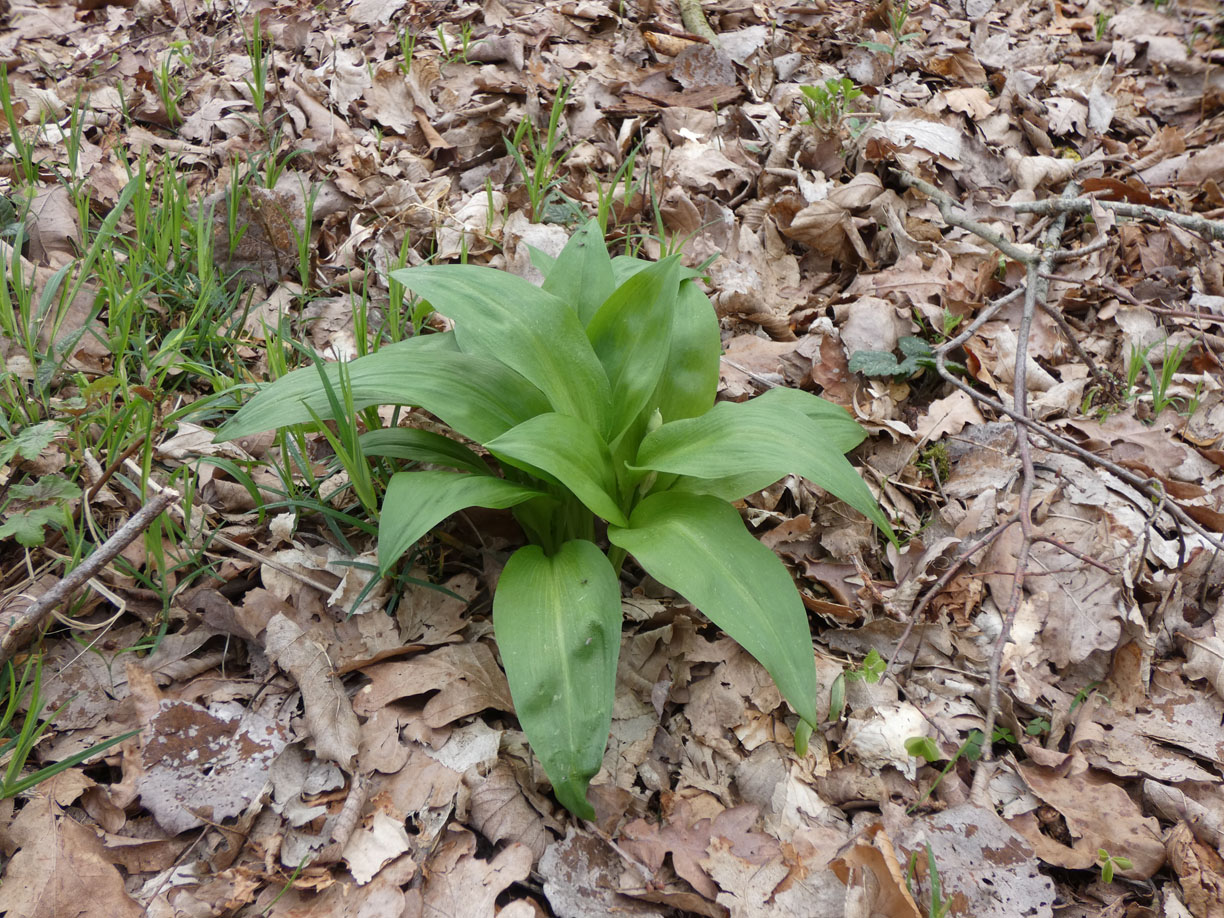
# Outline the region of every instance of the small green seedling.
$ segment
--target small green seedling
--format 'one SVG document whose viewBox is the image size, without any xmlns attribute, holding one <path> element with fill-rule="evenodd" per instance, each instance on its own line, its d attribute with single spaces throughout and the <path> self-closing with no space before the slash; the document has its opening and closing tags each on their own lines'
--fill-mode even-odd
<svg viewBox="0 0 1224 918">
<path fill-rule="evenodd" d="M 267 81 L 274 68 L 274 47 L 266 36 L 261 22 L 260 13 L 256 12 L 253 17 L 252 30 L 245 38 L 246 49 L 251 68 L 251 78 L 245 81 L 251 97 L 261 127 L 264 123 L 264 117 L 267 100 Z"/>
<path fill-rule="evenodd" d="M 881 654 L 874 648 L 867 653 L 860 665 L 847 673 L 847 677 L 851 679 L 859 679 L 870 684 L 875 684 L 881 679 L 887 665 Z"/>
<path fill-rule="evenodd" d="M 962 757 L 972 761 L 979 759 L 982 751 L 984 733 L 977 729 L 970 731 L 965 741 L 961 744 L 922 798 L 913 804 L 908 810 L 911 814 L 930 797 L 945 777 Z M 907 753 L 916 758 L 921 758 L 929 764 L 939 761 L 944 758 L 937 745 L 930 736 L 909 737 L 904 744 Z M 1005 739 L 997 729 L 994 733 L 996 740 Z"/>
<path fill-rule="evenodd" d="M 901 46 L 913 40 L 922 36 L 922 32 L 907 32 L 906 29 L 911 11 L 911 5 L 910 0 L 902 0 L 890 8 L 888 16 L 889 35 L 892 41 L 891 45 L 870 41 L 859 42 L 859 46 L 876 52 L 887 53 L 894 58 Z"/>
<path fill-rule="evenodd" d="M 823 84 L 801 86 L 802 101 L 809 115 L 807 122 L 827 133 L 836 129 L 850 109 L 850 104 L 864 94 L 847 76 L 839 79 L 826 79 Z"/>
<path fill-rule="evenodd" d="M 189 42 L 182 41 L 172 42 L 163 56 L 153 79 L 169 125 L 174 128 L 184 122 L 180 107 L 183 91 L 183 82 L 179 74 L 180 67 L 190 75 L 193 63 Z"/>
<path fill-rule="evenodd" d="M 1097 690 L 1103 683 L 1099 680 L 1094 680 L 1079 690 L 1073 698 L 1069 708 L 1069 713 L 1072 713 L 1092 695 L 1097 692 Z M 1102 695 L 1101 697 L 1108 703 L 1108 698 Z"/>
<path fill-rule="evenodd" d="M 1105 848 L 1099 848 L 1098 853 L 1098 862 L 1101 868 L 1101 876 L 1104 883 L 1112 883 L 1116 870 L 1130 870 L 1133 865 L 1129 858 L 1112 856 Z"/>
<path fill-rule="evenodd" d="M 1112 17 L 1109 13 L 1101 10 L 1096 12 L 1095 16 L 1094 35 L 1096 41 L 1103 41 L 1107 32 L 1109 23 Z"/>
<path fill-rule="evenodd" d="M 440 47 L 444 60 L 449 63 L 468 63 L 468 56 L 471 50 L 479 41 L 474 43 L 472 39 L 474 28 L 470 21 L 465 21 L 461 24 L 458 45 L 452 49 L 449 44 L 445 30 L 439 24 L 437 31 Z"/>
<path fill-rule="evenodd" d="M 943 895 L 942 884 L 933 851 L 928 841 L 925 845 L 930 891 L 927 909 L 927 918 L 947 918 L 951 908 L 951 899 L 945 899 Z M 914 881 L 917 875 L 917 864 L 918 852 L 911 852 L 906 875 L 906 885 L 910 895 L 914 897 Z"/>
<path fill-rule="evenodd" d="M 398 472 L 391 477 L 378 517 L 378 561 L 384 575 L 442 520 L 469 506 L 510 509 L 529 543 L 509 556 L 493 598 L 493 626 L 519 721 L 563 805 L 582 817 L 595 818 L 585 790 L 602 763 L 610 727 L 621 632 L 620 570 L 630 554 L 647 574 L 683 595 L 762 663 L 802 721 L 795 733 L 800 748 L 817 722 L 817 679 L 807 614 L 790 574 L 777 556 L 750 534 L 732 503 L 792 473 L 802 475 L 865 514 L 892 538 L 890 526 L 866 485 L 844 456 L 865 434 L 844 409 L 800 390 L 777 388 L 745 403 L 715 403 L 721 346 L 716 312 L 676 255 L 655 263 L 628 257 L 610 258 L 596 220 L 589 221 L 554 259 L 536 252 L 535 263 L 546 276 L 541 288 L 506 272 L 468 265 L 423 266 L 393 271 L 393 279 L 454 322 L 454 331 L 413 337 L 324 372 L 332 388 L 324 385 L 315 366 L 292 372 L 258 392 L 218 433 L 227 440 L 279 426 L 315 423 L 383 404 L 419 406 L 441 420 L 457 437 L 402 426 L 360 434 L 362 454 L 422 461 L 441 468 Z"/>
<path fill-rule="evenodd" d="M 830 719 L 838 719 L 846 703 L 846 681 L 851 680 L 860 680 L 869 684 L 875 684 L 881 679 L 888 664 L 874 647 L 859 665 L 839 674 L 830 686 Z"/>
<path fill-rule="evenodd" d="M 1025 728 L 1025 735 L 1032 737 L 1036 737 L 1041 736 L 1049 732 L 1051 728 L 1051 723 L 1046 717 L 1036 717 L 1029 721 Z"/>
<path fill-rule="evenodd" d="M 1163 342 L 1164 352 L 1159 374 L 1155 371 L 1149 357 L 1150 349 L 1144 353 L 1143 361 L 1152 389 L 1153 414 L 1158 416 L 1168 407 L 1176 404 L 1181 400 L 1168 394 L 1175 375 L 1178 371 L 1188 351 L 1188 345 L 1177 346 L 1170 350 L 1167 339 Z"/>
<path fill-rule="evenodd" d="M 934 352 L 929 343 L 922 338 L 914 336 L 904 336 L 899 339 L 898 345 L 905 358 L 899 362 L 892 352 L 874 351 L 857 351 L 850 357 L 849 366 L 850 371 L 874 377 L 889 376 L 900 379 L 911 377 L 920 370 L 937 370 Z M 965 368 L 958 363 L 947 361 L 944 365 L 955 372 L 965 372 Z"/>
<path fill-rule="evenodd" d="M 402 28 L 398 34 L 398 42 L 400 50 L 400 58 L 398 65 L 401 72 L 405 77 L 410 75 L 418 37 L 415 31 L 409 28 Z"/>
<path fill-rule="evenodd" d="M 543 220 L 547 210 L 561 195 L 560 171 L 569 151 L 559 151 L 560 137 L 560 121 L 570 89 L 569 85 L 558 86 L 550 111 L 547 128 L 541 133 L 526 117 L 520 122 L 512 138 L 505 138 L 506 149 L 514 161 L 528 197 L 531 221 L 536 222 Z"/>
</svg>

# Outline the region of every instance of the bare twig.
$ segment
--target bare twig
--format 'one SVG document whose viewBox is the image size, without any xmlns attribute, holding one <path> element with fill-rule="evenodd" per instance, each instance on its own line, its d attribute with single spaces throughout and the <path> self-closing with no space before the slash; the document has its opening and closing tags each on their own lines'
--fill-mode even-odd
<svg viewBox="0 0 1224 918">
<path fill-rule="evenodd" d="M 702 9 L 701 0 L 676 0 L 684 26 L 691 34 L 704 39 L 712 45 L 718 48 L 719 42 L 716 34 L 709 24 Z"/>
<path fill-rule="evenodd" d="M 947 586 L 960 570 L 974 555 L 994 542 L 1003 532 L 1017 521 L 1019 514 L 1013 513 L 985 535 L 960 551 L 945 572 L 936 580 L 910 612 L 908 621 L 887 664 L 883 675 L 887 676 L 893 671 L 902 649 L 910 637 L 917 622 L 935 597 Z"/>
<path fill-rule="evenodd" d="M 166 488 L 158 493 L 89 556 L 42 596 L 25 606 L 7 609 L 0 619 L 0 664 L 6 660 L 36 634 L 50 614 L 112 561 L 154 521 L 158 516 L 179 499 L 179 494 Z"/>
<path fill-rule="evenodd" d="M 1027 386 L 1028 342 L 1037 308 L 1049 313 L 1073 345 L 1078 345 L 1060 313 L 1046 301 L 1055 262 L 1102 248 L 1107 244 L 1102 239 L 1077 251 L 1060 247 L 1068 214 L 1091 212 L 1091 202 L 1078 198 L 1078 188 L 1073 185 L 1056 201 L 1037 202 L 1045 207 L 1015 206 L 1016 211 L 1057 215 L 1038 246 L 1014 243 L 992 227 L 968 217 L 959 202 L 931 184 L 906 173 L 895 172 L 902 185 L 924 193 L 936 203 L 945 221 L 977 236 L 1026 267 L 1023 308 L 1018 332 L 1011 407 L 983 394 L 950 372 L 946 365 L 949 352 L 963 344 L 1021 290 L 986 307 L 960 335 L 933 350 L 938 373 L 947 382 L 1016 423 L 1016 449 L 1023 469 L 1016 513 L 958 556 L 956 568 L 1015 522 L 1020 522 L 1022 536 L 1015 561 L 1011 590 L 989 665 L 989 693 L 985 715 L 985 745 L 982 764 L 974 778 L 974 797 L 982 796 L 993 769 L 990 739 L 996 722 L 1003 656 L 1017 614 L 1022 604 L 1031 548 L 1035 541 L 1046 542 L 1084 562 L 1108 571 L 1108 567 L 1057 541 L 1034 532 L 1031 509 L 1035 475 L 1030 439 L 1035 433 L 1051 445 L 1109 472 L 1160 502 L 1159 507 L 1181 524 L 1196 531 L 1206 542 L 1221 549 L 1224 543 L 1193 520 L 1177 502 L 1169 498 L 1156 480 L 1143 478 L 1057 434 L 1027 413 Z M 1122 214 L 1164 220 L 1224 240 L 1224 225 L 1197 218 L 1186 218 L 1155 208 L 1110 208 Z M 945 574 L 914 611 L 919 614 L 951 577 Z M 1098 381 L 1109 382 L 1081 347 L 1075 348 Z M 915 613 L 906 629 L 905 639 L 918 617 Z M 901 645 L 888 663 L 891 671 Z"/>
<path fill-rule="evenodd" d="M 337 863 L 342 857 L 344 851 L 358 824 L 368 796 L 369 784 L 359 772 L 354 771 L 351 775 L 350 787 L 344 803 L 331 829 L 332 841 L 321 850 L 311 863 L 312 868 Z"/>
<path fill-rule="evenodd" d="M 1019 202 L 1006 205 L 1018 213 L 1049 214 L 1090 214 L 1093 204 L 1122 216 L 1145 219 L 1160 223 L 1169 223 L 1218 241 L 1224 241 L 1224 222 L 1212 220 L 1193 214 L 1188 215 L 1157 207 L 1096 199 L 1090 200 L 1083 198 L 1070 199 L 1063 197 L 1030 202 Z"/>
</svg>

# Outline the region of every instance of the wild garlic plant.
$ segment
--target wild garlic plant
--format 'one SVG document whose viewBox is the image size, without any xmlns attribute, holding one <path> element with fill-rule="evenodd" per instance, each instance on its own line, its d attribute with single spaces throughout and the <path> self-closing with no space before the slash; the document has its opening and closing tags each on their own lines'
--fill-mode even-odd
<svg viewBox="0 0 1224 918">
<path fill-rule="evenodd" d="M 393 271 L 393 279 L 454 322 L 453 332 L 420 335 L 359 358 L 343 367 L 349 411 L 384 404 L 417 406 L 443 422 L 457 437 L 402 426 L 363 433 L 363 452 L 426 464 L 392 475 L 381 506 L 377 552 L 383 573 L 449 515 L 471 506 L 511 509 L 528 542 L 508 557 L 493 599 L 493 627 L 518 717 L 562 804 L 579 816 L 594 818 L 586 787 L 601 765 L 610 728 L 621 631 L 620 569 L 630 555 L 647 574 L 681 594 L 762 663 L 802 721 L 795 737 L 801 751 L 818 719 L 816 669 L 806 610 L 785 565 L 748 531 L 732 503 L 793 473 L 801 475 L 871 518 L 891 538 L 887 519 L 844 454 L 864 439 L 863 430 L 842 408 L 803 391 L 777 387 L 745 403 L 716 402 L 720 352 L 719 324 L 710 303 L 676 255 L 654 263 L 632 257 L 610 257 L 596 220 L 577 231 L 556 260 L 538 255 L 543 286 L 491 268 L 464 265 L 424 266 Z M 220 429 L 220 440 L 328 418 L 338 403 L 316 367 L 290 373 L 262 389 Z M 326 380 L 341 382 L 341 368 L 330 364 Z"/>
</svg>

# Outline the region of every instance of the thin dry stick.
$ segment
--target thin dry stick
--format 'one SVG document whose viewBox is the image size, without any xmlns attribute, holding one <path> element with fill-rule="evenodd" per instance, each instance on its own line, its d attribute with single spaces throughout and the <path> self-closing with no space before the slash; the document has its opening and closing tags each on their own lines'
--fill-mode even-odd
<svg viewBox="0 0 1224 918">
<path fill-rule="evenodd" d="M 956 210 L 961 204 L 933 185 L 903 173 L 897 173 L 903 184 L 921 191 L 934 199 L 945 221 L 968 231 L 990 243 L 1006 255 L 1026 265 L 1038 257 L 1051 266 L 1040 273 L 1044 277 L 1049 277 L 1053 262 L 1083 255 L 1103 248 L 1111 240 L 1106 235 L 1081 249 L 1047 249 L 1041 254 L 1031 246 L 1012 243 L 1000 234 L 984 224 L 964 218 Z M 1110 377 L 1099 369 L 1092 357 L 1084 350 L 1060 310 L 1041 295 L 1036 304 L 1054 321 L 1098 384 L 1108 389 L 1112 384 Z M 987 320 L 979 316 L 977 321 L 958 337 L 956 345 L 947 344 L 943 347 L 957 346 L 967 341 L 973 331 Z M 1012 294 L 1017 297 L 1025 288 L 1017 288 Z M 1065 223 L 1066 214 L 1061 216 Z"/>
<path fill-rule="evenodd" d="M 22 646 L 36 634 L 52 611 L 71 596 L 112 561 L 154 521 L 158 516 L 179 499 L 179 494 L 168 489 L 159 492 L 90 555 L 42 596 L 23 608 L 8 610 L 5 621 L 0 621 L 0 663 L 6 661 Z"/>
<path fill-rule="evenodd" d="M 718 48 L 719 42 L 716 34 L 709 24 L 702 9 L 701 0 L 676 0 L 684 27 L 692 34 L 704 39 L 714 46 Z"/>
<path fill-rule="evenodd" d="M 1222 543 L 1195 522 L 1175 501 L 1170 500 L 1156 480 L 1144 479 L 1053 433 L 1048 427 L 1028 416 L 1026 375 L 1031 324 L 1037 308 L 1051 309 L 1046 301 L 1048 278 L 1057 260 L 1075 255 L 1076 251 L 1059 248 L 1067 216 L 1073 212 L 1090 212 L 1089 202 L 1081 201 L 1083 207 L 1073 206 L 1078 190 L 1073 186 L 1047 209 L 1034 211 L 1059 215 L 1046 232 L 1042 248 L 1012 243 L 992 228 L 963 216 L 958 203 L 942 191 L 914 176 L 897 172 L 900 182 L 933 198 L 947 223 L 964 229 L 995 246 L 1001 252 L 1026 266 L 1025 302 L 1018 338 L 1012 408 L 982 394 L 951 374 L 946 367 L 947 353 L 965 342 L 987 318 L 983 314 L 958 337 L 935 349 L 936 367 L 942 378 L 978 401 L 1013 419 L 1016 425 L 1016 446 L 1022 462 L 1022 479 L 1018 515 L 1023 534 L 1016 561 L 1012 588 L 990 663 L 990 684 L 984 732 L 987 738 L 982 763 L 974 778 L 974 796 L 982 796 L 993 769 L 990 742 L 997 714 L 1002 657 L 1023 598 L 1023 590 L 1032 543 L 1039 539 L 1064 549 L 1060 543 L 1037 536 L 1032 529 L 1031 498 L 1035 478 L 1029 436 L 1034 431 L 1053 445 L 1080 457 L 1162 501 L 1170 516 L 1199 533 L 1207 542 L 1221 548 Z M 1214 235 L 1218 227 L 1224 239 L 1224 223 L 1216 227 L 1199 218 L 1173 223 Z M 982 312 L 991 315 L 998 311 L 998 302 Z M 987 537 L 996 539 L 1006 525 Z M 1152 216 L 1155 209 L 1146 209 L 1144 216 Z"/>
<path fill-rule="evenodd" d="M 1003 305 L 1023 293 L 1025 288 L 1018 289 L 987 307 L 961 334 L 934 349 L 936 369 L 944 380 L 967 394 L 977 402 L 1037 433 L 1051 445 L 1111 474 L 1136 488 L 1156 501 L 1165 498 L 1157 480 L 1142 477 L 1119 465 L 1095 454 L 1076 443 L 1055 433 L 1048 426 L 997 400 L 981 393 L 950 372 L 946 366 L 947 354 L 962 345 Z M 992 244 L 999 239 L 1006 247 L 999 250 L 1027 265 L 1042 257 L 1036 247 L 1016 245 L 1004 239 L 992 228 L 956 212 L 957 202 L 938 188 L 907 173 L 893 170 L 902 184 L 930 195 L 939 207 L 941 214 L 950 224 L 966 230 Z M 1197 522 L 1175 501 L 1169 500 L 1164 508 L 1178 523 L 1196 532 L 1205 542 L 1218 549 L 1224 549 L 1224 541 Z M 1025 352 L 1018 349 L 1017 359 Z M 1043 273 L 1052 273 L 1047 265 Z"/>
<path fill-rule="evenodd" d="M 351 776 L 351 784 L 344 803 L 332 827 L 331 834 L 332 842 L 319 852 L 309 866 L 316 867 L 335 863 L 339 861 L 360 820 L 360 815 L 368 796 L 369 783 L 363 779 L 360 773 L 354 772 Z"/>
<path fill-rule="evenodd" d="M 1224 222 L 1210 220 L 1201 216 L 1182 214 L 1174 211 L 1156 207 L 1103 200 L 1054 198 L 1037 201 L 1012 203 L 1008 205 L 1016 213 L 1051 214 L 1091 214 L 1093 204 L 1122 216 L 1145 219 L 1160 223 L 1170 223 L 1218 241 L 1224 241 Z"/>
<path fill-rule="evenodd" d="M 234 551 L 271 568 L 297 581 L 320 591 L 329 597 L 335 588 L 312 578 L 268 556 L 238 543 L 218 533 L 213 533 L 212 540 Z M 140 469 L 130 459 L 125 462 L 125 467 L 135 474 L 140 474 Z M 180 509 L 176 514 L 186 529 L 190 529 L 189 523 Z M 150 480 L 146 485 L 152 490 L 159 492 L 163 490 L 162 486 Z"/>
<path fill-rule="evenodd" d="M 972 556 L 988 546 L 1018 520 L 1018 513 L 1014 513 L 998 524 L 988 533 L 960 551 L 947 570 L 931 586 L 909 614 L 909 619 L 885 668 L 883 676 L 887 677 L 894 669 L 902 649 L 910 637 L 917 622 L 933 600 L 951 581 Z"/>
</svg>

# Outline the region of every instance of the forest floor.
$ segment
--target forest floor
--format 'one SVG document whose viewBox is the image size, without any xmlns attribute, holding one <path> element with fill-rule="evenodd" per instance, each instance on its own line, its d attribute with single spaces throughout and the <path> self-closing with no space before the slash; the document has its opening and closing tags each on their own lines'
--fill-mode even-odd
<svg viewBox="0 0 1224 918">
<path fill-rule="evenodd" d="M 1224 916 L 1224 248 L 1224 14 L 1208 0 L 883 0 L 708 0 L 708 35 L 671 0 L 366 0 L 312 4 L 294 0 L 8 0 L 0 31 L 7 155 L 0 165 L 0 571 L 1 913 L 11 916 L 734 916 L 1168 916 Z M 376 578 L 375 528 L 318 430 L 215 444 L 212 432 L 256 384 L 320 356 L 345 360 L 413 332 L 412 302 L 388 276 L 398 266 L 467 261 L 534 277 L 530 249 L 555 254 L 588 217 L 604 217 L 611 249 L 652 258 L 677 250 L 703 277 L 724 333 L 720 398 L 742 401 L 778 384 L 809 390 L 849 409 L 870 435 L 851 456 L 901 538 L 890 545 L 863 516 L 794 477 L 740 502 L 745 522 L 788 566 L 810 613 L 825 719 L 804 757 L 795 755 L 795 717 L 759 664 L 679 597 L 627 567 L 617 706 L 589 823 L 560 808 L 518 725 L 491 632 L 490 580 L 521 537 L 504 511 L 458 516 L 421 542 L 393 579 Z M 65 603 L 52 590 L 90 556 L 105 561 Z M 97 549 L 133 518 L 136 537 L 105 557 Z"/>
</svg>

